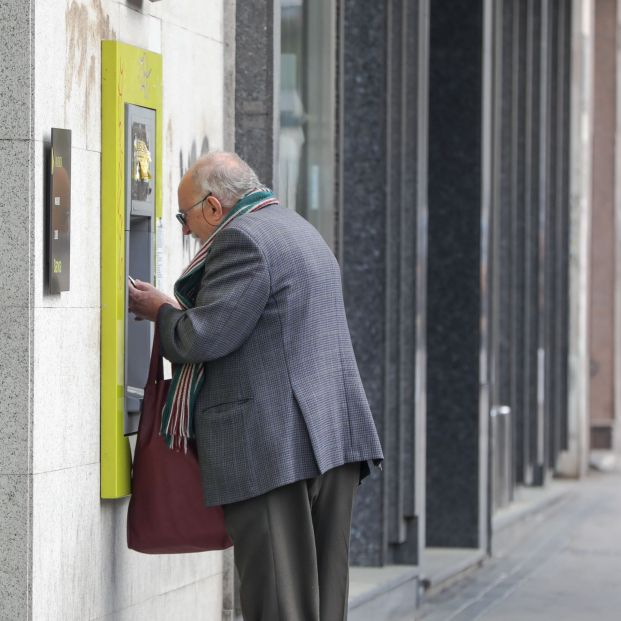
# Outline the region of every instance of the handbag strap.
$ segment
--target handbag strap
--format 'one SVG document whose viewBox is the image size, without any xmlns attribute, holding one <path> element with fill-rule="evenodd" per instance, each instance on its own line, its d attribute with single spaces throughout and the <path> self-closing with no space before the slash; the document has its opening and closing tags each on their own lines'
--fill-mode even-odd
<svg viewBox="0 0 621 621">
<path fill-rule="evenodd" d="M 159 328 L 158 322 L 156 320 L 155 325 L 150 364 L 147 385 L 151 384 L 155 384 L 163 380 L 163 360 L 160 349 L 161 349 L 160 343 Z"/>
</svg>

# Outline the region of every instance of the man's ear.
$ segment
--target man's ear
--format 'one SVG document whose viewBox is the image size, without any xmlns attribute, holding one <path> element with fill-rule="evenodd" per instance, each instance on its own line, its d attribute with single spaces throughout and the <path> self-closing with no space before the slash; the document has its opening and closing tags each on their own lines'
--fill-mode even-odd
<svg viewBox="0 0 621 621">
<path fill-rule="evenodd" d="M 212 225 L 216 224 L 220 221 L 223 215 L 223 210 L 222 206 L 220 202 L 214 195 L 207 197 L 204 206 L 204 216 L 208 223 Z"/>
</svg>

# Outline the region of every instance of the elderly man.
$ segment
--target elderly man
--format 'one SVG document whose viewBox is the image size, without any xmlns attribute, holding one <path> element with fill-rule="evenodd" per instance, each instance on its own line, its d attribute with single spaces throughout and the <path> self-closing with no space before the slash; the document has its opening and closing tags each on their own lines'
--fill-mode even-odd
<svg viewBox="0 0 621 621">
<path fill-rule="evenodd" d="M 380 465 L 383 454 L 357 368 L 344 310 L 340 270 L 334 255 L 314 227 L 290 209 L 283 208 L 246 163 L 233 153 L 210 153 L 198 160 L 181 180 L 178 190 L 179 219 L 185 234 L 191 234 L 205 243 L 175 285 L 175 300 L 142 281 L 130 288 L 130 309 L 137 317 L 158 321 L 162 352 L 173 364 L 173 381 L 163 416 L 163 429 L 170 446 L 177 447 L 195 434 L 206 505 L 223 505 L 226 528 L 235 546 L 235 561 L 239 572 L 242 609 L 245 621 L 338 621 L 347 617 L 348 561 L 352 506 L 357 485 L 369 472 L 368 460 Z"/>
</svg>

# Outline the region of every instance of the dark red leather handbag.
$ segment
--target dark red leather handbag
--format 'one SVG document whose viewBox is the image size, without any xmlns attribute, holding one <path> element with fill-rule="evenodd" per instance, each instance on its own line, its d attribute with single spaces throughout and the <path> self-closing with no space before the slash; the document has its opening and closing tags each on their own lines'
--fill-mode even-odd
<svg viewBox="0 0 621 621">
<path fill-rule="evenodd" d="M 128 547 L 139 552 L 151 554 L 166 554 L 221 550 L 231 546 L 232 542 L 226 533 L 222 507 L 204 507 L 197 453 L 195 442 L 189 442 L 187 453 L 170 450 L 159 432 L 162 412 L 171 380 L 164 380 L 158 328 L 156 324 L 148 378 L 144 393 L 143 407 L 140 419 L 132 473 L 132 493 L 127 514 L 127 539 Z"/>
</svg>

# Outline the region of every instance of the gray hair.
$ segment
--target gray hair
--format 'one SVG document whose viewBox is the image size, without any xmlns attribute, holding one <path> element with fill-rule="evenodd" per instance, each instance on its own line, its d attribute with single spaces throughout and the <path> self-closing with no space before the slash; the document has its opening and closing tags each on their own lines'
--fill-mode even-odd
<svg viewBox="0 0 621 621">
<path fill-rule="evenodd" d="M 224 207 L 228 208 L 233 207 L 235 203 L 247 193 L 261 187 L 260 183 L 256 174 L 249 165 L 236 154 L 232 152 L 219 151 L 208 153 L 197 160 L 191 173 L 194 184 L 200 189 L 203 195 L 210 192 L 220 200 Z"/>
</svg>

